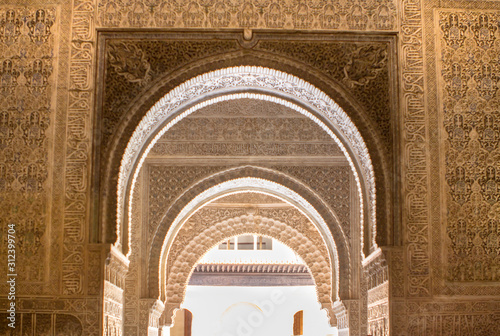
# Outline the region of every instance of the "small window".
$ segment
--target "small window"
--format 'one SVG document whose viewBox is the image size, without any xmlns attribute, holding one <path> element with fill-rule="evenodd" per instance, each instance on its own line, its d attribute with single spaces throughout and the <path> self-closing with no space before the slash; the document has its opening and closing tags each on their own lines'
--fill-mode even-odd
<svg viewBox="0 0 500 336">
<path fill-rule="evenodd" d="M 272 239 L 267 237 L 259 236 L 257 238 L 256 245 L 256 249 L 259 250 L 272 250 Z"/>
<path fill-rule="evenodd" d="M 238 237 L 238 250 L 254 250 L 254 236 L 252 235 L 244 235 Z"/>
<path fill-rule="evenodd" d="M 232 238 L 220 244 L 218 248 L 220 250 L 234 250 L 235 248 L 235 238 Z"/>
</svg>

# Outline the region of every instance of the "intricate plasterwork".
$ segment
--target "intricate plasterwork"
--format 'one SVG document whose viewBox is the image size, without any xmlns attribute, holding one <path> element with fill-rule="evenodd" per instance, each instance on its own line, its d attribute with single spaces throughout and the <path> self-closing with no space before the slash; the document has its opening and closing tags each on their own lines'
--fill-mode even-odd
<svg viewBox="0 0 500 336">
<path fill-rule="evenodd" d="M 363 262 L 364 266 L 363 274 L 366 285 L 366 296 L 368 332 L 372 335 L 386 336 L 389 335 L 390 326 L 389 313 L 389 292 L 390 288 L 389 283 L 389 277 L 388 266 L 384 255 L 380 249 L 370 256 L 371 257 Z"/>
<path fill-rule="evenodd" d="M 216 41 L 201 41 L 197 40 L 165 41 L 159 44 L 156 40 L 150 41 L 145 40 L 137 41 L 125 40 L 111 40 L 107 46 L 106 54 L 105 87 L 103 95 L 103 109 L 101 114 L 100 143 L 103 147 L 100 156 L 109 155 L 106 149 L 122 118 L 128 111 L 130 102 L 142 94 L 144 89 L 152 85 L 165 74 L 189 63 L 196 59 L 234 51 L 240 49 L 236 40 Z"/>
<path fill-rule="evenodd" d="M 451 335 L 455 336 L 478 335 L 493 336 L 498 334 L 497 328 L 500 317 L 500 306 L 498 301 L 484 301 L 476 300 L 472 301 L 450 300 L 447 302 L 431 301 L 423 301 L 403 303 L 398 303 L 394 308 L 398 310 L 402 315 L 408 314 L 408 324 L 405 326 L 404 335 Z"/>
<path fill-rule="evenodd" d="M 321 72 L 340 83 L 348 93 L 354 96 L 358 104 L 360 104 L 372 123 L 377 128 L 369 131 L 376 133 L 380 139 L 383 139 L 384 149 L 388 158 L 392 158 L 394 146 L 393 141 L 393 118 L 391 114 L 390 72 L 389 60 L 390 48 L 387 41 L 377 42 L 373 41 L 353 43 L 330 43 L 326 44 L 322 41 L 303 41 L 269 40 L 263 39 L 258 41 L 254 49 L 277 54 L 302 62 Z"/>
<path fill-rule="evenodd" d="M 388 301 L 375 305 L 368 308 L 368 319 L 369 323 L 368 327 L 368 331 L 371 335 L 384 336 L 388 336 L 389 334 L 390 327 L 388 318 L 389 314 L 389 305 Z"/>
<path fill-rule="evenodd" d="M 143 226 L 148 228 L 147 234 L 148 248 L 160 224 L 161 225 L 171 225 L 162 220 L 167 210 L 174 204 L 175 200 L 193 184 L 215 173 L 221 172 L 231 167 L 230 165 L 226 166 L 213 165 L 165 166 L 149 164 L 144 168 L 147 168 L 148 180 L 148 224 Z M 356 224 L 351 223 L 352 210 L 351 201 L 350 169 L 346 166 L 322 167 L 312 166 L 273 166 L 272 168 L 294 177 L 315 191 L 334 212 L 346 236 L 351 238 L 351 226 Z M 331 232 L 336 231 L 330 227 Z M 330 225 L 335 225 L 335 223 L 330 222 Z M 355 235 L 359 234 L 356 229 Z"/>
<path fill-rule="evenodd" d="M 39 283 L 44 281 L 50 270 L 46 266 L 49 244 L 47 237 L 49 230 L 47 209 L 50 186 L 50 166 L 49 155 L 52 125 L 51 118 L 54 108 L 51 104 L 55 83 L 57 58 L 55 54 L 58 37 L 55 33 L 59 26 L 60 18 L 57 14 L 57 6 L 42 4 L 30 4 L 26 6 L 8 6 L 4 3 L 0 8 L 0 194 L 0 211 L 2 215 L 0 226 L 4 231 L 8 224 L 14 224 L 16 228 L 18 288 L 28 295 L 39 293 L 42 289 Z M 7 255 L 7 239 L 1 239 L 0 250 L 3 255 Z M 5 263 L 0 266 L 1 273 L 8 274 Z M 0 288 L 7 288 L 5 284 L 1 284 Z"/>
<path fill-rule="evenodd" d="M 64 236 L 62 246 L 62 292 L 66 295 L 81 295 L 85 292 L 83 276 L 86 271 L 82 271 L 82 261 L 86 258 L 84 245 L 87 241 L 86 232 L 86 226 L 88 222 L 88 208 L 89 188 L 88 173 L 90 169 L 92 139 L 91 132 L 91 111 L 93 104 L 93 93 L 94 89 L 93 76 L 95 37 L 94 22 L 93 18 L 95 6 L 93 0 L 75 1 L 72 10 L 72 28 L 70 38 L 70 51 L 68 89 L 68 99 L 64 101 L 66 105 L 65 114 L 61 121 L 66 127 L 61 153 L 65 153 L 62 172 L 64 179 L 64 186 L 62 191 L 64 212 L 63 218 Z"/>
<path fill-rule="evenodd" d="M 103 325 L 103 335 L 112 335 L 121 336 L 123 329 L 124 295 L 125 280 L 129 265 L 129 260 L 113 247 L 112 246 L 106 262 L 104 273 L 103 313 L 103 317 L 102 321 Z"/>
<path fill-rule="evenodd" d="M 80 319 L 74 315 L 70 314 L 47 312 L 41 312 L 37 311 L 36 313 L 20 313 L 16 314 L 16 320 L 20 322 L 16 322 L 16 332 L 23 335 L 57 335 L 80 336 L 86 335 L 83 331 L 82 323 Z M 0 327 L 0 333 L 4 335 L 10 335 L 12 328 L 8 327 L 7 323 L 3 323 Z M 6 320 L 7 314 L 0 314 L 0 318 Z"/>
<path fill-rule="evenodd" d="M 104 285 L 103 308 L 103 335 L 108 336 L 114 335 L 118 336 L 122 336 L 123 324 L 123 289 L 118 287 L 114 285 L 108 281 L 104 281 Z"/>
<path fill-rule="evenodd" d="M 124 335 L 138 335 L 139 330 L 139 315 L 141 291 L 141 280 L 140 275 L 144 266 L 141 262 L 141 257 L 143 242 L 142 235 L 144 230 L 143 219 L 143 196 L 142 179 L 139 178 L 138 185 L 133 194 L 135 207 L 132 218 L 131 237 L 131 252 L 128 258 L 130 260 L 128 271 L 125 276 L 123 314 L 123 321 Z"/>
<path fill-rule="evenodd" d="M 351 238 L 351 208 L 353 201 L 351 195 L 350 176 L 351 172 L 350 168 L 346 166 L 334 167 L 318 167 L 314 166 L 310 167 L 287 165 L 289 166 L 274 166 L 273 168 L 294 177 L 298 178 L 302 181 L 306 182 L 309 187 L 317 192 L 320 197 L 328 204 L 338 217 L 343 230 L 348 238 Z"/>
<path fill-rule="evenodd" d="M 102 27 L 121 27 L 194 28 L 198 27 L 209 28 L 268 28 L 334 30 L 393 30 L 396 25 L 396 2 L 391 0 L 383 0 L 375 2 L 358 1 L 344 2 L 337 0 L 327 2 L 321 1 L 309 1 L 305 2 L 289 1 L 272 2 L 268 0 L 255 2 L 239 0 L 200 1 L 172 1 L 162 2 L 158 0 L 139 1 L 135 0 L 119 1 L 115 0 L 109 1 L 99 0 L 97 19 Z"/>
<path fill-rule="evenodd" d="M 288 207 L 292 207 L 291 205 L 278 198 L 274 197 L 274 196 L 261 193 L 249 192 L 242 192 L 221 197 L 206 205 L 219 208 L 217 207 L 222 207 L 226 204 L 243 204 L 266 205 L 283 205 Z M 207 208 L 203 208 L 206 210 Z"/>
<path fill-rule="evenodd" d="M 500 260 L 500 217 L 499 213 L 500 197 L 500 152 L 499 148 L 500 134 L 500 119 L 497 114 L 500 102 L 497 92 L 499 80 L 497 56 L 500 49 L 498 40 L 500 36 L 497 23 L 500 18 L 499 12 L 461 12 L 440 12 L 442 76 L 445 87 L 440 91 L 443 103 L 442 107 L 446 140 L 445 154 L 447 191 L 447 225 L 446 232 L 451 242 L 448 247 L 448 271 L 445 278 L 452 281 L 459 282 L 487 281 L 496 282 L 500 280 L 500 271 L 498 267 Z"/>
<path fill-rule="evenodd" d="M 159 256 L 166 256 L 169 247 L 184 219 L 189 217 L 195 210 L 213 199 L 230 193 L 247 191 L 262 192 L 274 195 L 296 206 L 313 221 L 321 233 L 324 240 L 328 246 L 331 260 L 337 260 L 344 266 L 339 269 L 337 263 L 331 267 L 336 270 L 339 292 L 342 298 L 347 298 L 358 290 L 356 280 L 358 276 L 356 266 L 359 262 L 359 254 L 351 252 L 351 245 L 344 234 L 337 218 L 317 196 L 301 182 L 273 170 L 248 166 L 228 169 L 215 174 L 195 183 L 188 189 L 183 192 L 173 204 L 165 204 L 164 207 L 169 209 L 165 214 L 160 226 L 156 230 L 153 244 L 148 250 L 146 257 L 149 263 L 144 279 L 151 297 L 156 297 L 160 295 L 159 290 L 165 286 L 160 284 L 164 279 L 158 279 L 158 275 L 163 278 L 164 272 L 158 269 L 166 264 L 164 259 L 157 260 Z M 359 250 L 359 240 L 355 238 L 353 245 Z M 271 216 L 275 215 L 272 210 L 262 209 L 259 212 L 270 211 Z M 252 178 L 240 178 L 243 176 L 256 176 Z M 280 222 L 289 217 L 280 217 Z M 165 189 L 166 193 L 170 194 L 171 190 Z M 219 211 L 213 215 L 222 215 Z M 293 219 L 289 218 L 292 225 Z M 180 175 L 183 169 L 179 169 Z M 165 176 L 166 181 L 170 178 Z M 327 227 L 325 220 L 329 223 Z M 295 225 L 301 223 L 296 221 Z M 280 184 L 272 181 L 279 181 Z M 316 204 L 313 208 L 311 204 Z"/>
<path fill-rule="evenodd" d="M 422 17 L 421 0 L 403 0 L 401 14 L 401 46 L 402 101 L 402 120 L 403 124 L 402 139 L 404 173 L 403 182 L 405 199 L 403 222 L 406 229 L 405 245 L 406 249 L 404 259 L 407 264 L 407 293 L 412 296 L 427 296 L 431 295 L 430 268 L 428 172 L 427 153 L 428 139 L 424 98 L 424 82 Z M 395 282 L 405 281 L 405 279 L 400 279 Z"/>
<path fill-rule="evenodd" d="M 253 99 L 240 99 L 240 100 L 226 101 L 208 106 L 187 117 L 175 125 L 161 137 L 149 153 L 148 158 L 154 157 L 187 156 L 273 156 L 320 156 L 343 157 L 342 152 L 328 134 L 319 127 L 310 119 L 282 105 Z"/>
<path fill-rule="evenodd" d="M 147 225 L 142 226 L 147 229 L 147 246 L 149 247 L 157 229 L 166 211 L 181 194 L 190 186 L 197 181 L 223 169 L 223 167 L 217 166 L 164 166 L 148 165 L 148 182 L 149 186 L 148 193 L 148 216 Z"/>
<path fill-rule="evenodd" d="M 337 143 L 348 159 L 357 183 L 360 201 L 363 202 L 361 183 L 366 184 L 369 203 L 369 215 L 368 219 L 372 233 L 372 245 L 375 246 L 375 197 L 374 174 L 367 148 L 361 136 L 352 122 L 342 109 L 326 95 L 309 84 L 297 78 L 274 70 L 256 67 L 237 67 L 217 71 L 200 76 L 189 81 L 176 88 L 160 100 L 147 114 L 136 129 L 130 141 L 122 160 L 118 182 L 117 231 L 120 237 L 127 183 L 130 178 L 132 191 L 140 166 L 156 141 L 176 123 L 197 109 L 227 99 L 250 98 L 268 100 L 288 106 L 309 117 L 324 129 Z M 345 149 L 344 145 L 331 130 L 309 112 L 289 102 L 271 96 L 263 95 L 244 94 L 232 96 L 223 96 L 210 100 L 205 101 L 183 112 L 160 130 L 155 130 L 165 121 L 180 107 L 193 98 L 213 91 L 217 91 L 250 87 L 258 87 L 294 97 L 300 101 L 308 102 L 314 106 L 318 112 L 330 121 L 355 153 L 355 158 L 351 158 L 350 153 Z M 353 161 L 360 162 L 362 169 L 362 183 L 358 176 L 358 172 Z M 156 138 L 146 146 L 145 142 L 154 133 Z M 140 158 L 135 158 L 141 148 L 146 148 Z M 117 246 L 122 244 L 118 237 Z M 363 219 L 363 211 L 359 214 Z M 130 203 L 127 208 L 130 212 Z"/>
</svg>

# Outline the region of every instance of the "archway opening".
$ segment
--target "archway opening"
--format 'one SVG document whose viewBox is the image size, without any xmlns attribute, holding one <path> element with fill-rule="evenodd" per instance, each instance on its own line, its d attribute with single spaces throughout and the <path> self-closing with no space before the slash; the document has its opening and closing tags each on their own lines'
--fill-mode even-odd
<svg viewBox="0 0 500 336">
<path fill-rule="evenodd" d="M 204 255 L 195 266 L 190 278 L 180 312 L 187 310 L 193 313 L 191 329 L 192 336 L 202 336 L 207 335 L 220 336 L 237 335 L 282 336 L 299 335 L 316 336 L 337 335 L 337 328 L 331 326 L 328 316 L 319 303 L 313 278 L 307 266 L 300 256 L 287 246 L 276 239 L 259 235 L 243 234 L 224 240 Z M 301 311 L 301 333 L 297 334 L 297 311 Z M 168 335 L 168 328 L 163 328 L 164 333 Z M 175 321 L 179 320 L 176 313 Z"/>
<path fill-rule="evenodd" d="M 188 283 L 197 270 L 197 265 L 206 253 L 215 247 L 219 249 L 210 253 L 212 257 L 229 253 L 235 257 L 244 255 L 249 259 L 249 252 L 263 260 L 267 257 L 277 258 L 276 254 L 282 253 L 290 259 L 296 254 L 312 277 L 313 281 L 307 276 L 302 283 L 314 287 L 315 298 L 328 315 L 332 325 L 336 323 L 332 308 L 333 302 L 338 300 L 338 260 L 336 248 L 331 237 L 326 242 L 313 220 L 319 218 L 318 214 L 306 215 L 307 211 L 315 212 L 313 208 L 305 204 L 302 210 L 283 199 L 256 189 L 267 187 L 275 193 L 284 192 L 286 188 L 275 183 L 263 180 L 245 178 L 228 181 L 205 191 L 193 199 L 179 214 L 180 219 L 174 222 L 166 236 L 161 261 L 161 275 L 162 297 L 167 307 L 163 320 L 169 325 L 174 310 L 180 308 L 185 299 Z M 278 285 L 280 280 L 274 276 L 268 280 L 273 284 Z M 196 274 L 192 281 L 197 284 Z M 284 259 L 285 264 L 289 259 Z"/>
</svg>

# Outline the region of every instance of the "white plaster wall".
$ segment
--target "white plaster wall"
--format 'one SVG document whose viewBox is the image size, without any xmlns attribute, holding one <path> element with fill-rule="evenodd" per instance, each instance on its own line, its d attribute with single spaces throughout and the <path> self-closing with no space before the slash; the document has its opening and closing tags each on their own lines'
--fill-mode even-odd
<svg viewBox="0 0 500 336">
<path fill-rule="evenodd" d="M 320 310 L 320 306 L 316 299 L 315 286 L 261 287 L 227 287 L 205 286 L 188 286 L 185 301 L 182 307 L 190 310 L 193 315 L 192 336 L 293 336 L 293 315 L 300 310 L 304 310 L 304 336 L 318 336 L 337 335 L 337 329 L 329 327 L 326 311 Z"/>
</svg>

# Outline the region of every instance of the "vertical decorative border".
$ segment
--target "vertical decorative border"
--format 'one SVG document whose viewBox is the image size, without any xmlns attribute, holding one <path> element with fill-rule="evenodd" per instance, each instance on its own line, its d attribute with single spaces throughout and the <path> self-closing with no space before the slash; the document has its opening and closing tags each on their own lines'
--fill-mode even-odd
<svg viewBox="0 0 500 336">
<path fill-rule="evenodd" d="M 88 273 L 81 269 L 85 259 L 85 246 L 88 218 L 88 206 L 91 151 L 91 114 L 93 102 L 93 69 L 95 53 L 95 30 L 93 21 L 95 14 L 95 5 L 93 0 L 73 0 L 73 15 L 71 35 L 71 45 L 69 69 L 69 98 L 67 110 L 66 131 L 64 201 L 62 268 L 62 294 L 67 295 L 81 295 L 85 293 L 84 282 L 84 275 Z"/>
<path fill-rule="evenodd" d="M 424 69 L 422 13 L 421 0 L 404 0 L 401 9 L 401 49 L 402 103 L 403 123 L 402 127 L 403 159 L 404 170 L 403 181 L 405 199 L 403 209 L 403 224 L 405 232 L 405 259 L 407 263 L 406 292 L 409 297 L 429 297 L 431 293 L 431 284 L 429 230 L 429 201 L 428 138 L 427 120 L 425 110 L 424 85 Z"/>
<path fill-rule="evenodd" d="M 52 184 L 50 200 L 50 239 L 51 239 L 49 263 L 50 267 L 49 278 L 46 288 L 46 292 L 55 295 L 61 294 L 61 273 L 59 272 L 61 263 L 61 255 L 62 233 L 63 222 L 61 212 L 63 205 L 63 194 L 64 186 L 62 177 L 64 169 L 64 156 L 55 153 L 63 153 L 65 140 L 64 136 L 66 129 L 66 118 L 67 92 L 68 91 L 56 86 L 56 109 L 52 117 L 53 128 L 51 149 L 49 159 L 52 165 L 51 178 Z M 65 83 L 68 79 L 68 73 L 67 62 L 69 58 L 69 34 L 65 33 L 71 26 L 71 7 L 68 5 L 63 5 L 58 12 L 60 17 L 58 34 L 57 49 L 58 66 L 57 79 L 57 83 Z"/>
</svg>

